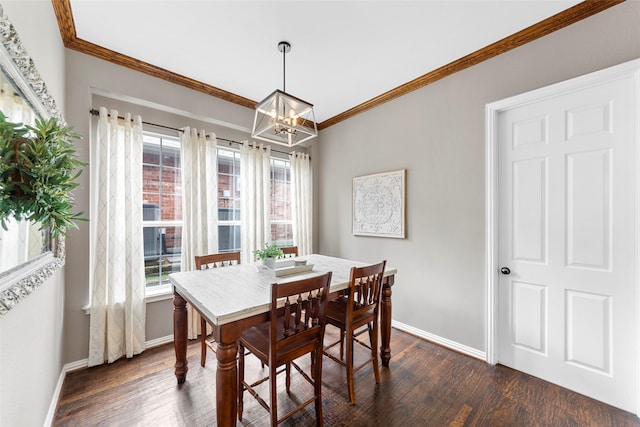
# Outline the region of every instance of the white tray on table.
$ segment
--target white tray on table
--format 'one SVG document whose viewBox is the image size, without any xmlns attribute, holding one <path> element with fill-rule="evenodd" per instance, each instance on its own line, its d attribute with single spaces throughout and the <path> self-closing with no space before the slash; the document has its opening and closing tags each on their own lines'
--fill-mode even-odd
<svg viewBox="0 0 640 427">
<path fill-rule="evenodd" d="M 284 260 L 276 260 L 275 269 L 271 269 L 263 265 L 258 266 L 259 270 L 268 272 L 272 274 L 276 277 L 279 277 L 308 272 L 313 270 L 313 264 L 306 264 L 296 265 L 296 261 L 293 259 L 288 259 Z"/>
</svg>

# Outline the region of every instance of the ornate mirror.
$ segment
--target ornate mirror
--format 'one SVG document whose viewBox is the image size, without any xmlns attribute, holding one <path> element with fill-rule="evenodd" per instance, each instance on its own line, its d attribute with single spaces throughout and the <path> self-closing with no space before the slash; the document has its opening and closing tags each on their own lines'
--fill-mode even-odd
<svg viewBox="0 0 640 427">
<path fill-rule="evenodd" d="M 64 241 L 62 236 L 54 240 L 48 230 L 42 230 L 39 224 L 8 219 L 8 230 L 0 229 L 0 316 L 7 312 L 44 282 L 59 268 L 64 264 Z M 0 109 L 10 121 L 28 124 L 36 117 L 44 118 L 55 117 L 62 119 L 54 101 L 33 62 L 24 48 L 16 31 L 0 5 Z"/>
</svg>

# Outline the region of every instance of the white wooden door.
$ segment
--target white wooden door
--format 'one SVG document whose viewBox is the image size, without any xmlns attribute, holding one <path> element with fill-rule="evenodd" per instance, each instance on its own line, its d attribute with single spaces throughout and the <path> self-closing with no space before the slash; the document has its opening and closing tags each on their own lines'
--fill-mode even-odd
<svg viewBox="0 0 640 427">
<path fill-rule="evenodd" d="M 497 160 L 498 266 L 502 271 L 498 276 L 498 362 L 632 412 L 637 412 L 638 350 L 638 323 L 636 301 L 637 234 L 636 199 L 637 186 L 636 163 L 636 84 L 633 76 L 611 79 L 566 91 L 561 84 L 557 91 L 541 91 L 541 98 L 499 112 L 497 116 Z"/>
</svg>

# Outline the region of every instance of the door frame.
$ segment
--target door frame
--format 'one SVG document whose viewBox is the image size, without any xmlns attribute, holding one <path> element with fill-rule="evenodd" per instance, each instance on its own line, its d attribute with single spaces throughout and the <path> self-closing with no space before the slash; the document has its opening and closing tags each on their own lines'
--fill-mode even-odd
<svg viewBox="0 0 640 427">
<path fill-rule="evenodd" d="M 486 362 L 493 365 L 498 364 L 498 309 L 499 245 L 498 190 L 499 186 L 498 171 L 498 136 L 497 127 L 499 114 L 504 111 L 532 103 L 549 99 L 606 82 L 632 76 L 634 83 L 635 130 L 634 134 L 635 154 L 634 164 L 635 198 L 635 210 L 634 215 L 636 227 L 635 242 L 636 258 L 635 269 L 636 273 L 635 288 L 636 328 L 636 336 L 633 346 L 638 364 L 636 383 L 636 414 L 640 414 L 640 242 L 640 185 L 638 177 L 640 170 L 640 58 L 598 71 L 501 100 L 487 104 L 485 108 L 485 221 L 486 249 L 486 314 Z"/>
</svg>

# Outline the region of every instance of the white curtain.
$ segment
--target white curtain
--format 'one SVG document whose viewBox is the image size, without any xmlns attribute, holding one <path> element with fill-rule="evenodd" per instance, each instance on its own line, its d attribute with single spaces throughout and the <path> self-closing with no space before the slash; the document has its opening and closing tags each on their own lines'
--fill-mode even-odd
<svg viewBox="0 0 640 427">
<path fill-rule="evenodd" d="M 94 200 L 92 213 L 92 284 L 90 325 L 89 366 L 101 365 L 105 360 L 110 363 L 124 355 L 129 358 L 145 349 L 145 282 L 142 219 L 142 119 L 137 115 L 132 122 L 130 114 L 126 114 L 124 122 L 118 123 L 118 112 L 114 110 L 108 111 L 103 106 L 100 110 L 97 133 L 96 154 L 94 164 Z"/>
<path fill-rule="evenodd" d="M 298 248 L 299 255 L 305 255 L 313 252 L 312 229 L 313 219 L 312 204 L 313 196 L 312 191 L 313 187 L 311 162 L 308 154 L 292 152 L 291 155 L 291 190 L 293 234 L 294 243 Z"/>
<path fill-rule="evenodd" d="M 208 141 L 205 133 L 186 127 L 183 132 L 181 139 L 182 183 L 183 191 L 182 203 L 183 215 L 181 267 L 183 271 L 193 270 L 196 264 L 193 257 L 218 252 L 217 197 L 217 143 L 215 134 L 210 134 Z M 189 304 L 188 309 L 188 339 L 195 339 L 200 333 L 200 316 Z"/>
<path fill-rule="evenodd" d="M 261 249 L 271 240 L 270 223 L 270 147 L 264 147 L 263 144 L 257 145 L 245 142 L 241 146 L 241 173 L 240 177 L 241 185 L 241 257 L 242 263 L 249 263 L 254 261 L 253 252 L 257 249 Z"/>
</svg>

